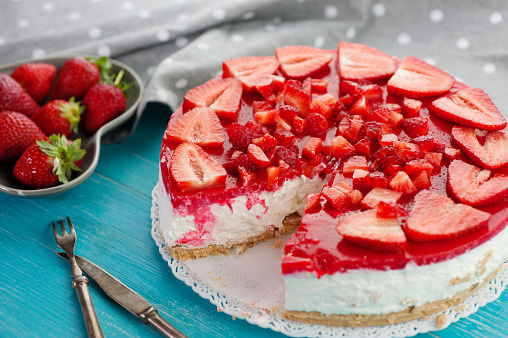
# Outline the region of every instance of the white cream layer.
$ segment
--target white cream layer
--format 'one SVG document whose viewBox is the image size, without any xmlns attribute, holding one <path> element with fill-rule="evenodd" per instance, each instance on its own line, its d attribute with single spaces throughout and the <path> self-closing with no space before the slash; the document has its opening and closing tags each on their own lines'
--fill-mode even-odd
<svg viewBox="0 0 508 338">
<path fill-rule="evenodd" d="M 219 245 L 229 245 L 243 242 L 252 237 L 261 235 L 272 225 L 281 225 L 285 217 L 294 212 L 303 213 L 307 195 L 320 192 L 326 180 L 317 177 L 312 179 L 302 176 L 286 182 L 275 192 L 263 192 L 256 196 L 251 196 L 252 201 L 248 201 L 248 196 L 241 196 L 234 198 L 229 205 L 225 204 L 211 204 L 209 211 L 213 214 L 214 224 L 206 225 L 211 229 L 204 237 L 204 244 L 198 247 L 214 244 Z M 159 185 L 160 189 L 159 196 L 159 215 L 160 227 L 167 245 L 172 246 L 187 233 L 196 229 L 193 215 L 181 216 L 174 212 L 170 199 L 160 178 Z"/>
<path fill-rule="evenodd" d="M 403 269 L 382 271 L 366 269 L 354 270 L 348 270 L 344 273 L 323 276 L 318 279 L 313 273 L 297 273 L 284 276 L 286 292 L 285 310 L 300 311 L 316 311 L 326 314 L 386 314 L 401 311 L 410 306 L 420 306 L 426 303 L 446 299 L 483 281 L 487 275 L 498 268 L 508 257 L 508 227 L 505 227 L 497 236 L 477 247 L 463 254 L 445 261 L 421 266 L 414 264 L 409 264 Z"/>
</svg>

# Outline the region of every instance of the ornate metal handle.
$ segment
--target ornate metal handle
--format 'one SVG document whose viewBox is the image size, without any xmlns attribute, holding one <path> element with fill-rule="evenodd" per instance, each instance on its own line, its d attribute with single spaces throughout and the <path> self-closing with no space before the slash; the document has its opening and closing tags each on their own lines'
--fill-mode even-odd
<svg viewBox="0 0 508 338">
<path fill-rule="evenodd" d="M 177 329 L 174 326 L 167 322 L 164 318 L 159 315 L 157 309 L 152 306 L 142 312 L 139 316 L 140 320 L 144 323 L 152 326 L 156 329 L 164 336 L 170 338 L 186 338 L 186 336 Z"/>
<path fill-rule="evenodd" d="M 97 317 L 92 301 L 88 287 L 88 281 L 87 277 L 83 276 L 78 276 L 73 279 L 72 286 L 76 291 L 78 296 L 81 307 L 87 331 L 89 337 L 104 337 L 104 336 Z"/>
</svg>

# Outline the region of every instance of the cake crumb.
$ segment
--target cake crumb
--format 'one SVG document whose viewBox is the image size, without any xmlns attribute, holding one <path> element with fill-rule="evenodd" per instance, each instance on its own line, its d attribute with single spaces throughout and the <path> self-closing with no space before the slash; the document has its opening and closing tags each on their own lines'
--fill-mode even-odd
<svg viewBox="0 0 508 338">
<path fill-rule="evenodd" d="M 282 242 L 279 238 L 279 240 L 275 241 L 272 247 L 272 249 L 278 248 L 282 248 Z"/>
<path fill-rule="evenodd" d="M 232 316 L 233 321 L 237 320 L 236 319 L 236 316 Z"/>
<path fill-rule="evenodd" d="M 451 279 L 450 280 L 450 285 L 453 285 L 451 286 L 458 284 L 469 281 L 472 279 L 471 273 L 467 273 L 464 277 L 455 277 Z"/>
<path fill-rule="evenodd" d="M 465 307 L 466 306 L 462 305 L 456 308 L 455 309 L 456 312 L 459 312 L 465 309 Z"/>
<path fill-rule="evenodd" d="M 438 315 L 436 319 L 437 319 L 437 322 L 438 328 L 442 328 L 446 323 L 447 318 L 446 314 L 442 314 Z"/>
<path fill-rule="evenodd" d="M 271 316 L 272 315 L 273 315 L 279 311 L 279 308 L 277 306 L 273 306 L 270 310 L 269 312 Z"/>
<path fill-rule="evenodd" d="M 481 276 L 486 271 L 486 267 L 485 266 L 488 261 L 492 255 L 493 253 L 493 249 L 490 249 L 486 251 L 484 257 L 481 261 L 478 262 L 477 267 L 476 274 L 477 276 Z"/>
</svg>

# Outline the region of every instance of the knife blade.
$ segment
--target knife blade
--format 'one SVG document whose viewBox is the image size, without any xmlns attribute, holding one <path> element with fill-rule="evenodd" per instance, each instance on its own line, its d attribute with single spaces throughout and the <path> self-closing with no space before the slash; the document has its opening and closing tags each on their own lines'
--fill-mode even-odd
<svg viewBox="0 0 508 338">
<path fill-rule="evenodd" d="M 157 330 L 166 337 L 175 338 L 185 338 L 186 336 L 160 316 L 156 308 L 151 305 L 148 301 L 107 272 L 92 262 L 80 256 L 75 255 L 76 261 L 80 268 L 84 272 L 92 279 L 105 291 L 107 295 L 133 314 L 145 324 L 153 326 Z M 64 259 L 68 260 L 67 254 L 59 251 L 57 254 Z"/>
</svg>

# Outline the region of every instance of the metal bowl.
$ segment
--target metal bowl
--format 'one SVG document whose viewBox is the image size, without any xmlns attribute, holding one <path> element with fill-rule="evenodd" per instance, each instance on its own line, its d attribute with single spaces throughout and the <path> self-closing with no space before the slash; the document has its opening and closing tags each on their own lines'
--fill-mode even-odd
<svg viewBox="0 0 508 338">
<path fill-rule="evenodd" d="M 137 73 L 127 65 L 113 59 L 109 59 L 112 65 L 112 71 L 116 73 L 122 69 L 124 70 L 123 80 L 133 84 L 125 91 L 128 96 L 126 110 L 120 115 L 103 126 L 95 133 L 91 134 L 81 129 L 76 135 L 73 135 L 72 139 L 81 138 L 82 142 L 81 148 L 86 150 L 86 153 L 82 160 L 81 171 L 73 173 L 72 179 L 67 183 L 48 188 L 40 189 L 34 189 L 26 187 L 15 179 L 12 174 L 15 163 L 6 163 L 0 162 L 0 192 L 12 195 L 28 197 L 47 196 L 59 194 L 75 187 L 85 181 L 94 171 L 98 163 L 101 143 L 111 143 L 123 139 L 133 131 L 137 121 L 136 110 L 143 96 L 144 88 L 142 81 Z M 0 67 L 0 72 L 5 73 L 10 75 L 15 68 L 25 63 L 34 62 L 53 64 L 59 69 L 69 58 L 77 56 L 85 56 L 96 60 L 99 56 L 81 55 L 60 55 L 62 56 L 49 57 L 32 60 L 23 60 L 18 62 L 5 65 Z"/>
</svg>

